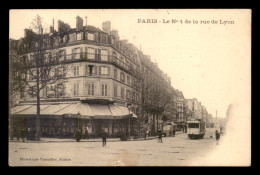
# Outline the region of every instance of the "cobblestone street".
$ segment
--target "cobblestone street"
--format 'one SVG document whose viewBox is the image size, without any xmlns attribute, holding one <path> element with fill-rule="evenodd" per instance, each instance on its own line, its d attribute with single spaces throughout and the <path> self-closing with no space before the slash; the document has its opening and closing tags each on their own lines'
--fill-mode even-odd
<svg viewBox="0 0 260 175">
<path fill-rule="evenodd" d="M 217 146 L 214 137 L 210 138 L 211 132 L 208 131 L 204 138 L 200 140 L 191 140 L 187 138 L 187 134 L 182 133 L 177 135 L 174 137 L 169 137 L 163 138 L 163 143 L 158 143 L 157 139 L 139 141 L 107 142 L 107 147 L 102 147 L 102 142 L 53 142 L 45 143 L 11 142 L 9 144 L 9 165 L 18 166 L 26 165 L 31 166 L 37 165 L 41 166 L 45 165 L 54 166 L 60 165 L 65 166 L 183 166 L 196 165 L 196 161 L 205 157 Z"/>
</svg>

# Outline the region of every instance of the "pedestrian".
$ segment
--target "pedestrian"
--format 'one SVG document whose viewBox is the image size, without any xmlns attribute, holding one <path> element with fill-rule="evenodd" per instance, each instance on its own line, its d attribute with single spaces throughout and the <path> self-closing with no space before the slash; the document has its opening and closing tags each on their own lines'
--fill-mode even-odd
<svg viewBox="0 0 260 175">
<path fill-rule="evenodd" d="M 102 138 L 103 148 L 105 146 L 106 148 L 106 142 L 107 134 L 104 130 L 102 133 Z"/>
<path fill-rule="evenodd" d="M 174 128 L 173 130 L 173 137 L 175 137 L 175 132 L 176 132 Z"/>
<path fill-rule="evenodd" d="M 146 140 L 149 135 L 149 130 L 147 130 L 145 134 L 145 138 Z"/>
<path fill-rule="evenodd" d="M 30 140 L 31 140 L 31 128 L 28 128 L 27 131 L 27 135 L 26 136 L 27 138 L 25 139 Z"/>
<path fill-rule="evenodd" d="M 86 126 L 85 135 L 85 139 L 89 139 L 88 136 L 88 128 Z"/>
<path fill-rule="evenodd" d="M 221 134 L 217 131 L 219 130 L 216 130 L 216 144 L 219 145 L 220 135 Z"/>
<path fill-rule="evenodd" d="M 26 130 L 23 128 L 22 130 L 21 128 L 20 135 L 21 136 L 23 143 L 25 140 L 26 134 Z"/>
<path fill-rule="evenodd" d="M 158 131 L 158 144 L 159 142 L 162 143 L 162 132 L 159 128 Z"/>
</svg>

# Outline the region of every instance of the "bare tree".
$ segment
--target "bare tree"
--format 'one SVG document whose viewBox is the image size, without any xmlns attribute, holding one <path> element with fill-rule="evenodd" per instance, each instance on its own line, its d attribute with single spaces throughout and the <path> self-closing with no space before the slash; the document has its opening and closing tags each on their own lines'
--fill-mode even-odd
<svg viewBox="0 0 260 175">
<path fill-rule="evenodd" d="M 40 140 L 40 103 L 41 93 L 45 88 L 49 88 L 49 90 L 55 92 L 55 97 L 60 96 L 61 87 L 65 78 L 65 73 L 71 68 L 63 62 L 65 56 L 63 51 L 58 48 L 58 43 L 54 36 L 44 35 L 42 27 L 42 19 L 38 14 L 34 20 L 33 19 L 32 25 L 35 32 L 28 30 L 25 38 L 20 42 L 18 50 L 18 54 L 14 60 L 16 65 L 15 70 L 17 71 L 15 80 L 13 84 L 20 88 L 23 87 L 23 92 L 28 93 L 32 97 L 36 97 L 37 104 L 36 127 L 36 140 Z"/>
</svg>

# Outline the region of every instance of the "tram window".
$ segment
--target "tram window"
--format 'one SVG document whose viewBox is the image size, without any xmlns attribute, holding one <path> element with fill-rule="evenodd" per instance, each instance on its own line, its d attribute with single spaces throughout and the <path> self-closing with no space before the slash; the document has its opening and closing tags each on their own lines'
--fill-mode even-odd
<svg viewBox="0 0 260 175">
<path fill-rule="evenodd" d="M 189 128 L 199 128 L 199 124 L 197 123 L 190 123 L 189 126 Z"/>
</svg>

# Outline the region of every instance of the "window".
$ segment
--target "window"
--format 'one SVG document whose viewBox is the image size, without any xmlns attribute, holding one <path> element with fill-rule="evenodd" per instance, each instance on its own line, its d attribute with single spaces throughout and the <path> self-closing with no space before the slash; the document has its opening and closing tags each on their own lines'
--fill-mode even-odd
<svg viewBox="0 0 260 175">
<path fill-rule="evenodd" d="M 74 76 L 78 76 L 79 74 L 79 66 L 74 66 L 74 70 L 73 68 L 74 72 Z"/>
<path fill-rule="evenodd" d="M 132 92 L 132 100 L 135 101 L 135 92 Z"/>
<path fill-rule="evenodd" d="M 106 84 L 102 84 L 102 96 L 107 96 L 107 85 Z"/>
<path fill-rule="evenodd" d="M 59 39 L 59 43 L 63 43 L 64 40 L 63 39 L 64 36 L 60 36 Z"/>
<path fill-rule="evenodd" d="M 197 123 L 189 123 L 188 126 L 188 128 L 199 128 L 199 124 Z"/>
<path fill-rule="evenodd" d="M 125 75 L 122 71 L 120 75 L 120 80 L 123 82 L 125 82 Z"/>
<path fill-rule="evenodd" d="M 31 98 L 37 97 L 36 96 L 34 91 L 34 87 L 30 87 L 29 92 Z"/>
<path fill-rule="evenodd" d="M 89 85 L 88 83 L 88 95 L 94 95 L 94 83 L 90 83 Z"/>
<path fill-rule="evenodd" d="M 108 67 L 101 67 L 101 75 L 108 75 Z"/>
<path fill-rule="evenodd" d="M 108 61 L 108 51 L 106 50 L 101 50 L 101 60 L 104 61 Z"/>
<path fill-rule="evenodd" d="M 126 92 L 126 99 L 129 100 L 130 98 L 130 91 L 128 89 Z"/>
<path fill-rule="evenodd" d="M 117 79 L 117 69 L 114 69 L 114 78 Z"/>
<path fill-rule="evenodd" d="M 93 48 L 87 48 L 87 52 L 86 50 L 87 54 L 87 59 L 95 59 L 95 49 Z"/>
<path fill-rule="evenodd" d="M 127 76 L 127 84 L 130 85 L 130 76 Z"/>
<path fill-rule="evenodd" d="M 125 91 L 123 87 L 121 89 L 121 98 L 124 99 L 125 97 Z"/>
<path fill-rule="evenodd" d="M 94 38 L 94 34 L 90 33 L 87 33 L 87 38 L 88 40 L 92 40 L 93 42 Z"/>
<path fill-rule="evenodd" d="M 34 76 L 36 75 L 36 71 L 35 70 L 31 72 L 33 73 L 29 75 L 29 80 L 32 80 L 36 78 Z"/>
<path fill-rule="evenodd" d="M 83 38 L 83 33 L 81 32 L 82 33 L 77 33 L 76 38 L 78 40 L 82 40 Z"/>
<path fill-rule="evenodd" d="M 48 93 L 48 87 L 46 85 L 43 89 L 43 98 L 46 98 Z"/>
<path fill-rule="evenodd" d="M 69 34 L 69 42 L 74 42 L 76 39 L 76 34 L 74 32 L 73 34 Z"/>
<path fill-rule="evenodd" d="M 136 93 L 136 101 L 139 101 L 139 95 L 140 94 Z"/>
<path fill-rule="evenodd" d="M 94 65 L 86 65 L 85 68 L 85 75 L 90 75 L 88 76 L 96 75 L 96 73 L 97 67 L 94 67 Z"/>
<path fill-rule="evenodd" d="M 111 44 L 114 44 L 115 43 L 114 38 L 111 38 Z"/>
<path fill-rule="evenodd" d="M 78 83 L 74 83 L 74 86 L 73 95 L 79 95 L 79 83 L 77 82 Z"/>
<path fill-rule="evenodd" d="M 68 38 L 66 34 L 63 38 L 63 43 L 66 43 L 67 42 L 67 38 Z"/>
<path fill-rule="evenodd" d="M 25 97 L 24 92 L 21 88 L 20 93 L 20 98 L 24 98 Z"/>
<path fill-rule="evenodd" d="M 114 97 L 117 97 L 117 86 L 114 86 Z"/>
<path fill-rule="evenodd" d="M 76 48 L 72 49 L 73 60 L 74 59 L 80 59 L 80 57 L 81 49 L 79 48 Z"/>
<path fill-rule="evenodd" d="M 59 57 L 61 61 L 66 60 L 65 55 L 66 57 L 65 52 L 65 50 L 59 50 L 59 54 L 58 59 Z"/>
<path fill-rule="evenodd" d="M 24 73 L 22 73 L 21 76 L 22 79 L 25 79 L 26 78 L 26 74 Z"/>
</svg>

